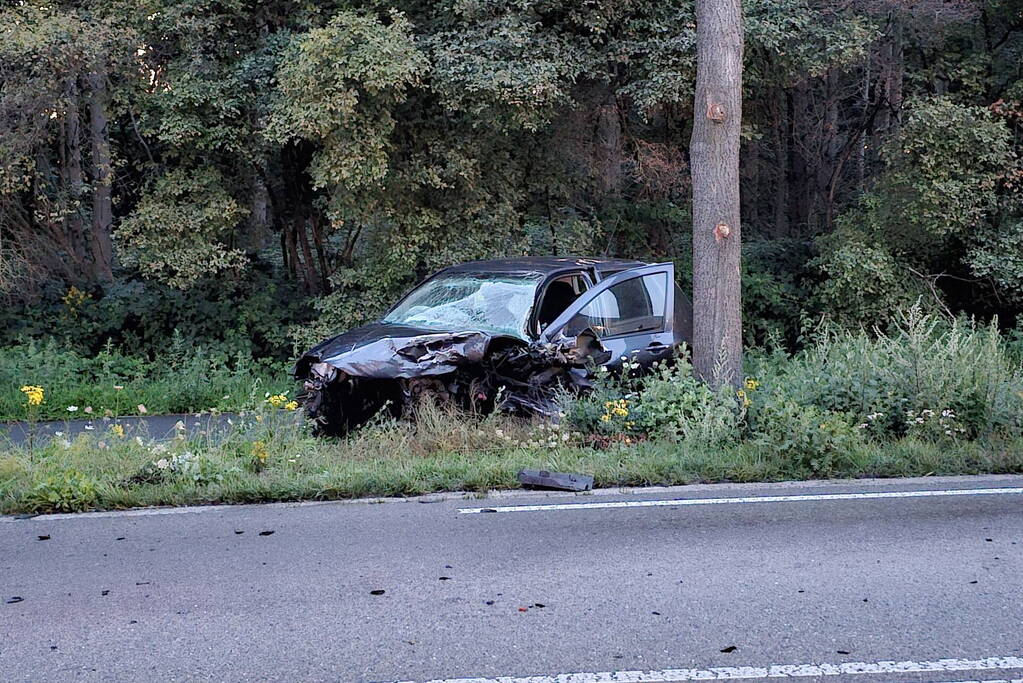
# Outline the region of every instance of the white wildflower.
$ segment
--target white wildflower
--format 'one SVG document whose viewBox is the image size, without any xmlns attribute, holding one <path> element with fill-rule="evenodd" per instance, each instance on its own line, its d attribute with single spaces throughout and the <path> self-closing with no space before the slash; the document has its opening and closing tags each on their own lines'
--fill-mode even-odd
<svg viewBox="0 0 1023 683">
<path fill-rule="evenodd" d="M 77 412 L 79 408 L 77 408 L 79 407 L 74 405 L 70 405 L 68 406 L 67 407 L 67 411 L 70 412 Z"/>
</svg>

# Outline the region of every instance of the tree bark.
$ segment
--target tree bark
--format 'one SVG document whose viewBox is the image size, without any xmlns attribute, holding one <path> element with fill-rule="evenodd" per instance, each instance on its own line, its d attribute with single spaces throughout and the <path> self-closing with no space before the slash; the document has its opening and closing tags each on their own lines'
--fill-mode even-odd
<svg viewBox="0 0 1023 683">
<path fill-rule="evenodd" d="M 789 236 L 789 213 L 788 188 L 789 150 L 788 140 L 789 136 L 788 98 L 786 91 L 782 88 L 778 88 L 774 104 L 774 152 L 776 175 L 775 189 L 773 197 L 773 237 Z"/>
<path fill-rule="evenodd" d="M 697 72 L 693 130 L 690 149 L 693 192 L 693 292 L 694 314 L 693 360 L 696 376 L 715 386 L 726 384 L 739 385 L 742 380 L 742 335 L 741 314 L 739 157 L 742 104 L 742 72 L 743 38 L 741 0 L 696 0 L 697 40 Z"/>
<path fill-rule="evenodd" d="M 741 167 L 743 178 L 741 190 L 741 199 L 742 203 L 741 218 L 748 225 L 752 226 L 755 231 L 763 231 L 759 214 L 760 190 L 759 184 L 760 156 L 760 142 L 754 139 L 747 142 L 745 152 L 741 157 Z"/>
<path fill-rule="evenodd" d="M 795 191 L 790 199 L 790 226 L 795 235 L 802 236 L 812 232 L 817 195 L 816 175 L 813 169 L 815 165 L 814 152 L 821 146 L 821 132 L 811 108 L 810 85 L 806 80 L 801 80 L 793 89 L 790 101 L 792 107 L 791 116 L 792 133 L 791 154 L 791 170 Z"/>
<path fill-rule="evenodd" d="M 88 268 L 82 265 L 88 263 L 88 242 L 84 226 L 82 206 L 84 175 L 82 168 L 82 153 L 79 99 L 77 79 L 71 79 L 68 90 L 68 103 L 65 126 L 66 132 L 66 149 L 65 153 L 66 165 L 66 187 L 71 205 L 67 220 L 67 232 L 73 248 L 69 256 L 75 262 L 79 275 L 88 272 Z"/>
<path fill-rule="evenodd" d="M 90 90 L 90 131 L 92 146 L 93 178 L 93 187 L 92 226 L 90 238 L 90 245 L 95 279 L 108 282 L 112 280 L 112 173 L 107 111 L 109 99 L 105 69 L 99 68 L 94 72 L 89 74 L 86 79 Z"/>
<path fill-rule="evenodd" d="M 609 91 L 601 104 L 597 105 L 594 115 L 595 160 L 597 187 L 603 198 L 614 198 L 620 196 L 623 176 L 622 167 L 622 132 L 620 112 L 613 92 Z"/>
</svg>

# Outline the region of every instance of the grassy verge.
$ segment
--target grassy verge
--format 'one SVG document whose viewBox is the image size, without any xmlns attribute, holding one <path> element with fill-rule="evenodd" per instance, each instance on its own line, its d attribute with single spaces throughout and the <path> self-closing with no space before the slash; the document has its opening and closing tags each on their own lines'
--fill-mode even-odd
<svg viewBox="0 0 1023 683">
<path fill-rule="evenodd" d="M 185 349 L 172 346 L 165 357 L 153 360 L 142 359 L 107 350 L 90 359 L 51 344 L 46 345 L 27 344 L 0 349 L 0 421 L 32 419 L 65 419 L 86 416 L 87 408 L 93 416 L 188 413 L 214 409 L 224 412 L 250 409 L 263 400 L 266 394 L 295 393 L 285 363 L 258 362 L 246 357 L 233 358 L 196 348 Z M 43 401 L 39 405 L 29 406 L 22 386 L 35 386 L 43 388 Z"/>
<path fill-rule="evenodd" d="M 362 497 L 404 496 L 454 490 L 484 491 L 519 487 L 514 476 L 522 466 L 593 474 L 598 486 L 679 485 L 699 482 L 796 480 L 822 477 L 900 476 L 985 473 L 1023 473 L 1023 440 L 963 442 L 954 448 L 913 438 L 861 443 L 838 455 L 827 472 L 809 468 L 802 459 L 782 455 L 775 449 L 749 443 L 709 447 L 694 441 L 603 441 L 598 448 L 590 437 L 545 425 L 495 417 L 477 421 L 431 409 L 420 415 L 419 423 L 389 422 L 370 426 L 345 439 L 331 442 L 311 438 L 302 427 L 286 422 L 282 413 L 266 412 L 246 417 L 223 439 L 183 432 L 172 443 L 155 443 L 138 434 L 121 436 L 114 431 L 84 436 L 72 443 L 56 440 L 34 450 L 9 447 L 0 450 L 0 513 L 16 513 L 126 508 L 135 506 L 335 499 Z"/>
<path fill-rule="evenodd" d="M 167 444 L 108 425 L 68 443 L 61 436 L 35 448 L 0 446 L 0 512 L 33 512 L 138 506 L 410 495 L 449 490 L 484 490 L 516 487 L 515 473 L 523 466 L 593 474 L 598 486 L 938 474 L 1023 473 L 1023 368 L 1010 345 L 994 327 L 932 317 L 914 307 L 890 331 L 870 335 L 825 329 L 799 353 L 750 353 L 741 387 L 723 385 L 715 391 L 696 380 L 684 355 L 639 377 L 639 365 L 627 361 L 624 374 L 598 373 L 593 391 L 582 397 L 562 396 L 563 427 L 493 416 L 483 419 L 422 406 L 415 422 L 373 423 L 344 439 L 332 442 L 312 438 L 291 412 L 271 409 L 286 400 L 264 401 L 264 394 L 281 390 L 262 381 L 264 368 L 244 359 L 231 360 L 204 355 L 201 350 L 172 350 L 154 366 L 105 353 L 93 360 L 57 353 L 28 352 L 29 363 L 0 353 L 0 372 L 14 379 L 22 366 L 48 379 L 24 379 L 49 388 L 48 402 L 34 407 L 41 413 L 56 403 L 56 413 L 67 416 L 65 402 L 100 408 L 112 397 L 122 407 L 136 402 L 136 394 L 124 394 L 132 380 L 155 409 L 254 408 L 225 435 L 182 432 Z M 117 378 L 126 387 L 87 403 L 88 377 L 110 384 Z"/>
</svg>

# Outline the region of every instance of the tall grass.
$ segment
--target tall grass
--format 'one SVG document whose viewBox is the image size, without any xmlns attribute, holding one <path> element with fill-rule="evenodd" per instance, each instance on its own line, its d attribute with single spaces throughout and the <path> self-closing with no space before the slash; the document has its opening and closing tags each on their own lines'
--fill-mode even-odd
<svg viewBox="0 0 1023 683">
<path fill-rule="evenodd" d="M 224 411 L 250 408 L 267 393 L 293 392 L 294 387 L 283 364 L 254 361 L 246 356 L 234 357 L 185 344 L 179 339 L 171 339 L 164 355 L 154 359 L 142 359 L 108 348 L 92 358 L 86 358 L 51 341 L 43 344 L 29 343 L 0 349 L 0 421 L 24 419 L 28 414 L 24 397 L 18 389 L 24 385 L 38 385 L 45 389 L 45 402 L 34 411 L 32 416 L 39 419 L 61 419 L 78 416 L 68 412 L 68 407 L 92 408 L 96 416 L 107 412 L 118 415 L 138 414 L 140 404 L 150 413 L 182 413 L 213 409 Z"/>
<path fill-rule="evenodd" d="M 859 421 L 881 412 L 885 429 L 896 434 L 905 432 L 907 414 L 919 415 L 923 411 L 952 411 L 973 436 L 985 436 L 999 431 L 1017 435 L 1023 427 L 1023 371 L 1011 345 L 992 324 L 985 325 L 924 314 L 916 306 L 900 316 L 889 332 L 853 333 L 824 329 L 809 348 L 793 358 L 767 357 L 756 362 L 753 369 L 763 381 L 802 404 L 811 404 L 832 412 L 850 414 Z"/>
</svg>

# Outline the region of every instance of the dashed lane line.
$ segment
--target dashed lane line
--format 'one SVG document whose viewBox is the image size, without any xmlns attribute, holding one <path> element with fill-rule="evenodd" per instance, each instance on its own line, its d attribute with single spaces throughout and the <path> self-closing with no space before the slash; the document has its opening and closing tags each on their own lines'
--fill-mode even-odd
<svg viewBox="0 0 1023 683">
<path fill-rule="evenodd" d="M 774 678 L 804 678 L 855 675 L 883 675 L 943 672 L 966 672 L 1023 669 L 1023 657 L 1008 656 L 977 659 L 943 659 L 928 661 L 889 661 L 816 664 L 775 665 L 763 667 L 719 667 L 704 669 L 666 669 L 655 671 L 625 671 L 557 674 L 520 677 L 513 676 L 435 679 L 425 683 L 678 683 L 686 681 L 725 680 L 756 680 Z M 976 683 L 996 683 L 994 680 Z M 401 683 L 416 683 L 410 680 Z"/>
</svg>

